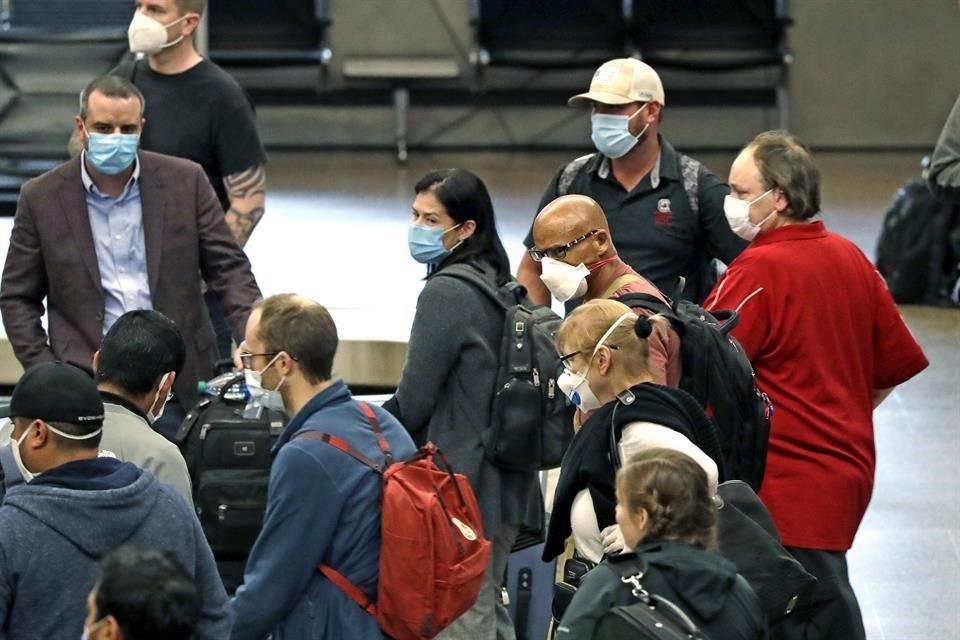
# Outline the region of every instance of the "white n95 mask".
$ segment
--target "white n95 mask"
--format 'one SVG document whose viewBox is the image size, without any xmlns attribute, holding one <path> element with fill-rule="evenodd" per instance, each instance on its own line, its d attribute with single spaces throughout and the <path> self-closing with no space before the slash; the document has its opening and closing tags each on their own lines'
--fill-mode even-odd
<svg viewBox="0 0 960 640">
<path fill-rule="evenodd" d="M 586 278 L 591 272 L 583 263 L 576 266 L 545 256 L 541 261 L 542 271 L 540 278 L 550 291 L 554 298 L 562 302 L 566 302 L 572 299 L 581 297 L 586 294 L 588 286 Z"/>
<path fill-rule="evenodd" d="M 587 381 L 586 377 L 590 364 L 583 374 L 578 374 L 566 369 L 563 370 L 557 379 L 557 385 L 576 407 L 584 411 L 592 411 L 601 408 L 603 403 L 598 399 Z"/>
<path fill-rule="evenodd" d="M 731 229 L 735 234 L 747 242 L 751 242 L 759 233 L 763 224 L 771 217 L 777 213 L 775 209 L 757 225 L 751 222 L 749 215 L 751 205 L 771 193 L 773 188 L 751 201 L 740 200 L 728 194 L 724 200 L 724 212 Z"/>
<path fill-rule="evenodd" d="M 179 43 L 184 37 L 183 35 L 171 42 L 167 43 L 167 28 L 176 24 L 187 18 L 189 14 L 183 16 L 165 26 L 156 20 L 145 15 L 139 11 L 136 11 L 128 29 L 128 40 L 130 51 L 134 53 L 140 53 L 151 54 Z"/>
</svg>

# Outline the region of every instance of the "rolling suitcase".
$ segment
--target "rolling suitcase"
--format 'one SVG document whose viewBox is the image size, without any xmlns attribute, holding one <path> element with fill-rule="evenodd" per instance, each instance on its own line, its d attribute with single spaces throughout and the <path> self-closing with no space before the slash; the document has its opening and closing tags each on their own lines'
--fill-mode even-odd
<svg viewBox="0 0 960 640">
<path fill-rule="evenodd" d="M 514 624 L 517 640 L 546 640 L 549 633 L 552 616 L 552 604 L 556 562 L 545 563 L 541 558 L 544 546 L 542 542 L 512 553 L 508 562 L 505 585 L 509 610 Z M 542 495 L 553 496 L 547 489 L 549 471 L 543 471 L 540 475 Z"/>
</svg>

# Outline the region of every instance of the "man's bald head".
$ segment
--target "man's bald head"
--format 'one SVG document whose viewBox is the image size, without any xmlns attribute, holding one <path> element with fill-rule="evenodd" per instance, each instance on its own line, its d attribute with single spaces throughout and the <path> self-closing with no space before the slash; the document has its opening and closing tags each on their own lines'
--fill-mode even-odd
<svg viewBox="0 0 960 640">
<path fill-rule="evenodd" d="M 533 227 L 534 246 L 541 251 L 565 245 L 585 235 L 595 232 L 592 236 L 568 251 L 563 261 L 572 264 L 590 264 L 600 259 L 615 255 L 616 251 L 610 238 L 608 222 L 602 209 L 596 201 L 584 195 L 566 195 L 553 200 L 537 215 Z M 573 262 L 573 257 L 579 258 Z"/>
</svg>

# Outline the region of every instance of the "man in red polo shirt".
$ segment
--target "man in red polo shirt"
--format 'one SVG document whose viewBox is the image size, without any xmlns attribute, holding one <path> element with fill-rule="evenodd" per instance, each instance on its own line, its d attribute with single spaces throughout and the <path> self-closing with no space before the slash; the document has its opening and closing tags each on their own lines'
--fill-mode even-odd
<svg viewBox="0 0 960 640">
<path fill-rule="evenodd" d="M 758 388 L 768 394 L 774 405 L 766 472 L 760 495 L 779 528 L 784 544 L 819 581 L 807 603 L 785 622 L 785 638 L 862 640 L 865 636 L 859 607 L 847 575 L 846 556 L 868 504 L 874 481 L 875 457 L 872 414 L 875 407 L 898 385 L 918 374 L 928 363 L 920 347 L 904 323 L 879 273 L 853 243 L 827 230 L 820 218 L 819 172 L 807 148 L 796 138 L 777 131 L 758 135 L 737 157 L 728 176 L 732 192 L 725 203 L 725 213 L 734 232 L 751 244 L 731 265 L 706 302 L 707 309 L 740 309 L 741 322 L 734 332 L 755 367 Z"/>
</svg>

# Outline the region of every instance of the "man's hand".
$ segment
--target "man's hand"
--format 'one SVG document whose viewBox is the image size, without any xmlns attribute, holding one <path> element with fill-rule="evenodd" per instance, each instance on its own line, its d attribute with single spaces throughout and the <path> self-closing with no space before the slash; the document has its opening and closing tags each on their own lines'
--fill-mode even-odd
<svg viewBox="0 0 960 640">
<path fill-rule="evenodd" d="M 529 253 L 525 251 L 517 272 L 517 280 L 526 288 L 528 296 L 534 303 L 548 307 L 551 303 L 551 295 L 549 289 L 545 286 L 540 278 L 541 270 L 541 265 L 533 260 Z"/>
<path fill-rule="evenodd" d="M 249 239 L 252 232 L 259 222 L 265 212 L 265 186 L 266 182 L 265 165 L 260 165 L 224 178 L 224 183 L 230 202 L 230 207 L 225 216 L 227 224 L 231 230 L 238 245 L 243 248 Z"/>
</svg>

